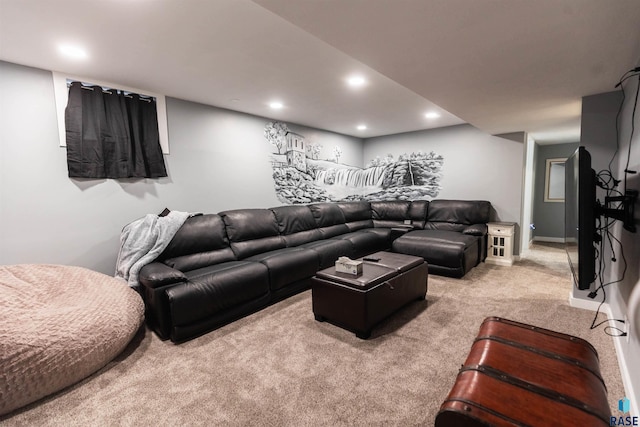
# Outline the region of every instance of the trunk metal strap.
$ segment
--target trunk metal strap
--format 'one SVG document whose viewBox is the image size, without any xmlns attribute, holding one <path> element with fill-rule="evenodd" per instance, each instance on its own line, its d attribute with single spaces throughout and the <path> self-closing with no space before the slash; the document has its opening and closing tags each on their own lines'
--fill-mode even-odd
<svg viewBox="0 0 640 427">
<path fill-rule="evenodd" d="M 492 335 L 488 335 L 486 336 L 478 336 L 474 342 L 485 340 L 493 341 L 516 348 L 531 352 L 542 356 L 556 360 L 576 366 L 589 372 L 595 376 L 602 384 L 607 391 L 606 385 L 600 374 L 592 368 L 586 365 L 579 360 L 555 353 L 531 346 L 526 345 L 519 342 Z"/>
<path fill-rule="evenodd" d="M 552 337 L 563 340 L 581 344 L 587 346 L 599 360 L 599 357 L 597 351 L 593 345 L 586 340 L 573 336 L 557 332 L 547 329 L 511 320 L 498 317 L 489 317 L 483 321 L 483 325 L 486 323 L 495 322 L 500 323 L 546 335 Z"/>
<path fill-rule="evenodd" d="M 470 365 L 461 367 L 459 374 L 469 371 L 475 371 L 500 381 L 523 389 L 528 391 L 545 397 L 551 400 L 556 401 L 575 408 L 590 415 L 594 416 L 601 420 L 607 425 L 609 425 L 609 419 L 601 414 L 594 408 L 581 401 L 570 396 L 565 395 L 556 391 L 535 385 L 512 376 L 502 371 L 488 366 L 478 365 Z"/>
</svg>

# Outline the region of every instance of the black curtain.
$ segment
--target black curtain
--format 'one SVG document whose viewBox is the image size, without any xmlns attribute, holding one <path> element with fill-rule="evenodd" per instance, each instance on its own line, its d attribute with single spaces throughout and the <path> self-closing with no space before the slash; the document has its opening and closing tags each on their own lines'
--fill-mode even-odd
<svg viewBox="0 0 640 427">
<path fill-rule="evenodd" d="M 79 82 L 72 82 L 69 89 L 69 100 L 65 113 L 68 169 L 69 177 L 88 178 L 123 178 L 138 177 L 155 178 L 167 176 L 163 155 L 160 145 L 155 100 L 144 99 L 135 94 L 126 94 L 117 90 L 104 91 L 100 86 L 84 86 Z"/>
</svg>

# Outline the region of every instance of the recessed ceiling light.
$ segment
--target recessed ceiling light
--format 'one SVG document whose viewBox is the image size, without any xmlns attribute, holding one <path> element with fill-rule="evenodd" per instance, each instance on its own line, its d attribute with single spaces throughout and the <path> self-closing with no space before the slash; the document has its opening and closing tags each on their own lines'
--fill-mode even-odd
<svg viewBox="0 0 640 427">
<path fill-rule="evenodd" d="M 88 56 L 86 51 L 82 48 L 78 46 L 72 45 L 65 45 L 67 44 L 58 46 L 59 52 L 64 55 L 70 58 L 75 59 L 86 59 Z"/>
<path fill-rule="evenodd" d="M 282 103 L 278 101 L 274 101 L 269 104 L 269 107 L 273 109 L 281 109 L 283 108 L 283 104 Z"/>
<path fill-rule="evenodd" d="M 366 130 L 367 128 L 367 126 L 363 124 L 359 125 L 357 127 L 358 130 Z"/>
<path fill-rule="evenodd" d="M 347 80 L 348 85 L 352 87 L 360 87 L 365 85 L 366 81 L 364 77 L 357 75 L 356 75 L 349 77 Z"/>
<path fill-rule="evenodd" d="M 434 112 L 427 112 L 425 115 L 426 118 L 429 119 L 435 119 L 441 117 L 440 113 Z"/>
</svg>

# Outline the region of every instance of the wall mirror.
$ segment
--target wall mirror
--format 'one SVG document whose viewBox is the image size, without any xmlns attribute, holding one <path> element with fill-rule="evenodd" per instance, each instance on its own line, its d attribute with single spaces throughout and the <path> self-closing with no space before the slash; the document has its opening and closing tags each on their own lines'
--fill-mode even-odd
<svg viewBox="0 0 640 427">
<path fill-rule="evenodd" d="M 564 202 L 565 188 L 565 164 L 566 158 L 553 158 L 551 159 L 546 159 L 545 189 L 544 198 L 544 202 Z"/>
</svg>

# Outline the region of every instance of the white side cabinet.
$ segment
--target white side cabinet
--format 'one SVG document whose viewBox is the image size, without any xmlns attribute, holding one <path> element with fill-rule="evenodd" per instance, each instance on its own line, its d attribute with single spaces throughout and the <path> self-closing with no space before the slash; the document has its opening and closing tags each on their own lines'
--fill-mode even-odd
<svg viewBox="0 0 640 427">
<path fill-rule="evenodd" d="M 513 243 L 515 228 L 515 223 L 509 222 L 492 222 L 488 224 L 488 247 L 486 263 L 508 266 L 513 265 Z"/>
</svg>

